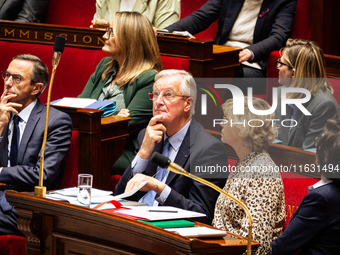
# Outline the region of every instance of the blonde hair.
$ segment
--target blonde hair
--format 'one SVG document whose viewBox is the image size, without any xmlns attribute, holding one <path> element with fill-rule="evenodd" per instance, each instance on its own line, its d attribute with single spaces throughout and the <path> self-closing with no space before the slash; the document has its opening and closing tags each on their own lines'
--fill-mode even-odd
<svg viewBox="0 0 340 255">
<path fill-rule="evenodd" d="M 150 21 L 142 14 L 138 12 L 116 12 L 113 22 L 113 32 L 117 47 L 125 57 L 123 62 L 119 67 L 117 75 L 121 76 L 116 82 L 122 89 L 127 83 L 131 84 L 140 73 L 146 70 L 152 69 L 159 71 L 163 69 L 162 63 L 160 57 L 159 49 L 157 39 Z M 108 63 L 107 67 L 102 75 L 102 79 L 105 80 L 107 73 L 111 70 L 114 65 L 118 65 L 117 60 L 113 59 Z"/>
<path fill-rule="evenodd" d="M 288 39 L 286 46 L 283 50 L 284 58 L 291 69 L 295 69 L 294 78 L 291 83 L 290 87 L 303 88 L 308 89 L 314 97 L 320 89 L 330 91 L 333 95 L 333 89 L 329 82 L 328 82 L 326 78 L 325 63 L 324 55 L 322 51 L 314 42 L 306 40 L 300 39 Z M 304 93 L 290 93 L 286 96 L 289 98 L 300 98 L 304 97 Z"/>
<path fill-rule="evenodd" d="M 233 115 L 233 99 L 228 100 L 222 105 L 224 114 L 228 119 L 229 124 L 232 119 L 233 124 L 237 122 L 240 123 L 245 121 L 246 125 L 239 124 L 233 125 L 232 128 L 234 134 L 240 137 L 242 141 L 242 144 L 253 151 L 261 151 L 268 148 L 277 135 L 278 130 L 276 125 L 275 125 L 274 121 L 269 121 L 275 119 L 275 115 L 274 113 L 267 115 L 257 115 L 253 113 L 249 110 L 248 103 L 248 97 L 244 97 L 244 115 Z M 265 100 L 258 98 L 252 97 L 252 103 L 255 109 L 260 110 L 266 110 L 271 109 L 269 105 Z M 248 125 L 248 120 L 252 120 L 251 125 L 253 126 Z"/>
</svg>

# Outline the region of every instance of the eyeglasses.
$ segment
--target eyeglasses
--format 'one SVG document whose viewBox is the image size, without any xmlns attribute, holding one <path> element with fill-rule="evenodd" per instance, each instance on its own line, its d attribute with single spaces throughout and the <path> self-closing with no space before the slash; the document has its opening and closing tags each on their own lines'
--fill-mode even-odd
<svg viewBox="0 0 340 255">
<path fill-rule="evenodd" d="M 15 74 L 10 74 L 10 73 L 6 71 L 2 71 L 2 77 L 4 81 L 8 81 L 11 76 L 12 76 L 12 79 L 15 84 L 19 84 L 23 78 L 21 75 Z"/>
<path fill-rule="evenodd" d="M 107 27 L 106 30 L 107 35 L 108 33 L 108 38 L 113 37 L 114 33 L 113 35 L 113 28 L 111 27 Z"/>
<path fill-rule="evenodd" d="M 282 62 L 281 63 L 281 58 L 278 58 L 276 61 L 276 67 L 279 68 L 283 65 L 288 66 L 286 67 L 291 68 L 289 65 Z"/>
<path fill-rule="evenodd" d="M 223 115 L 223 119 L 222 123 L 219 124 L 223 125 L 226 125 L 228 122 L 228 117 L 224 116 Z"/>
<path fill-rule="evenodd" d="M 174 93 L 174 92 L 170 90 L 166 90 L 165 92 L 159 93 L 158 91 L 150 92 L 149 93 L 149 99 L 152 100 L 157 100 L 161 95 L 163 99 L 164 100 L 168 102 L 172 101 L 175 97 L 190 97 L 188 96 L 178 95 Z"/>
</svg>

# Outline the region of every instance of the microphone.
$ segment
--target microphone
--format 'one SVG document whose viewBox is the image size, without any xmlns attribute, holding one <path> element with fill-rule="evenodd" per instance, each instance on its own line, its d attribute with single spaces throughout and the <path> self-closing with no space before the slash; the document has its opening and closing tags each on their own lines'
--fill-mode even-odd
<svg viewBox="0 0 340 255">
<path fill-rule="evenodd" d="M 43 140 L 41 150 L 40 161 L 39 182 L 39 186 L 35 186 L 35 195 L 38 196 L 42 197 L 46 197 L 46 188 L 43 184 L 43 180 L 44 160 L 44 152 L 46 144 L 48 129 L 49 110 L 50 108 L 50 100 L 53 83 L 56 70 L 60 60 L 61 54 L 64 50 L 66 38 L 62 36 L 56 36 L 56 37 L 53 49 L 54 53 L 52 61 L 52 73 L 48 92 L 46 108 L 46 114 L 45 127 Z"/>
<path fill-rule="evenodd" d="M 206 180 L 196 176 L 186 171 L 180 166 L 177 164 L 173 162 L 168 158 L 161 154 L 157 152 L 154 152 L 150 158 L 150 162 L 151 162 L 162 168 L 165 168 L 177 174 L 180 174 L 197 181 L 202 183 L 210 187 L 228 197 L 241 206 L 245 212 L 249 220 L 248 240 L 247 247 L 247 255 L 251 255 L 251 246 L 252 226 L 252 218 L 248 208 L 244 205 L 245 204 L 235 197 L 229 194 L 225 191 L 216 185 Z"/>
<path fill-rule="evenodd" d="M 56 69 L 59 63 L 61 55 L 61 53 L 63 53 L 65 45 L 65 37 L 61 36 L 56 36 L 56 37 L 53 49 L 54 53 L 52 63 L 52 68 L 53 68 L 52 72 Z"/>
</svg>

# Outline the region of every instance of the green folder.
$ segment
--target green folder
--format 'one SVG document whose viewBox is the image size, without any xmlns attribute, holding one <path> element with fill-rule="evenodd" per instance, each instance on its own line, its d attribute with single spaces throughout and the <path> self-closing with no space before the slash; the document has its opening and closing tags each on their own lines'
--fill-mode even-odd
<svg viewBox="0 0 340 255">
<path fill-rule="evenodd" d="M 170 228 L 187 227 L 193 227 L 195 226 L 194 222 L 193 222 L 186 220 L 176 220 L 158 221 L 151 221 L 153 222 L 141 220 L 136 220 L 138 221 L 152 225 L 157 227 L 164 228 Z"/>
</svg>

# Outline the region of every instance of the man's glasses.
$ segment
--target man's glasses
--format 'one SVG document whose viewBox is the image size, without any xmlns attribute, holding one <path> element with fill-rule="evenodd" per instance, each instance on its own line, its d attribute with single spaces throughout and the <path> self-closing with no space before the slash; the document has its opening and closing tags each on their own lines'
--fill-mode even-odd
<svg viewBox="0 0 340 255">
<path fill-rule="evenodd" d="M 107 35 L 108 33 L 108 38 L 113 37 L 113 28 L 111 27 L 107 27 L 106 30 Z"/>
<path fill-rule="evenodd" d="M 6 71 L 2 71 L 2 77 L 4 81 L 8 81 L 11 76 L 12 76 L 12 79 L 15 84 L 19 84 L 21 81 L 23 77 L 21 75 L 15 74 L 10 74 L 10 73 Z"/>
<path fill-rule="evenodd" d="M 286 67 L 291 68 L 289 65 L 282 62 L 281 63 L 281 58 L 278 58 L 276 61 L 276 67 L 279 68 L 283 65 L 288 66 Z"/>
<path fill-rule="evenodd" d="M 152 100 L 156 100 L 161 96 L 163 99 L 164 100 L 168 102 L 172 101 L 175 97 L 188 97 L 190 96 L 185 96 L 176 94 L 172 91 L 171 90 L 167 90 L 161 93 L 160 93 L 157 91 L 149 92 L 149 99 Z"/>
</svg>

